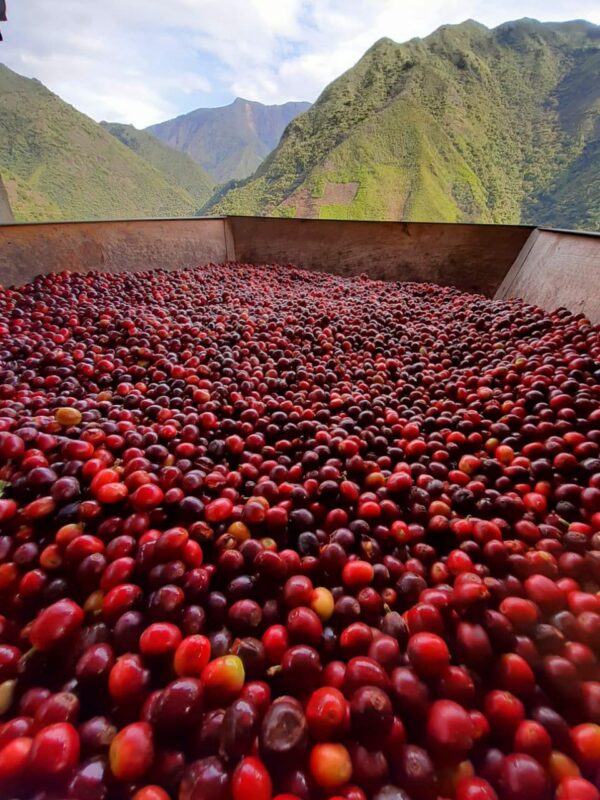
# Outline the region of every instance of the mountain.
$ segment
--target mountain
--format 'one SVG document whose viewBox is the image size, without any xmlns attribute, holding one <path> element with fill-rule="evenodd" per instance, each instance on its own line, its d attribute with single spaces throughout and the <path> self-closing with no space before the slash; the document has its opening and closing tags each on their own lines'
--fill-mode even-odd
<svg viewBox="0 0 600 800">
<path fill-rule="evenodd" d="M 289 102 L 282 105 L 267 105 L 238 98 L 226 107 L 199 109 L 165 122 L 150 126 L 147 131 L 168 145 L 187 154 L 219 183 L 242 179 L 252 174 L 265 158 L 277 145 L 284 130 L 290 121 L 309 108 L 311 104 L 304 102 Z"/>
<path fill-rule="evenodd" d="M 171 179 L 174 184 L 184 189 L 193 199 L 197 208 L 205 204 L 212 195 L 215 189 L 215 183 L 205 170 L 186 155 L 165 144 L 150 134 L 131 125 L 116 123 L 100 122 L 102 127 L 161 173 Z"/>
<path fill-rule="evenodd" d="M 311 109 L 289 123 L 279 145 L 251 177 L 216 194 L 202 212 L 364 219 L 391 219 L 509 223 L 525 222 L 600 229 L 600 27 L 584 21 L 548 24 L 525 18 L 490 29 L 474 21 L 442 27 L 428 37 L 399 44 L 387 39 L 379 40 L 355 66 L 328 86 Z"/>
<path fill-rule="evenodd" d="M 0 65 L 0 169 L 14 214 L 17 221 L 31 221 L 192 215 L 198 208 L 195 196 L 133 152 L 95 122 L 66 103 L 36 80 L 25 78 Z"/>
</svg>

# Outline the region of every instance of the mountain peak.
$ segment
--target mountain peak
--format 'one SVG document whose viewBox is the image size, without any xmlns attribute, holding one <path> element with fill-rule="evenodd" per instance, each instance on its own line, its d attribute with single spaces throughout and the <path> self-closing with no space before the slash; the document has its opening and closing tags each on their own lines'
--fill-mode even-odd
<svg viewBox="0 0 600 800">
<path fill-rule="evenodd" d="M 389 37 L 382 37 L 377 40 L 374 43 L 368 50 L 373 50 L 382 47 L 390 45 L 395 45 L 398 43 Z"/>
<path fill-rule="evenodd" d="M 146 130 L 168 145 L 186 154 L 209 173 L 217 183 L 226 183 L 232 180 L 241 180 L 251 175 L 278 143 L 288 123 L 308 107 L 308 103 L 288 103 L 280 105 L 267 105 L 237 96 L 229 105 L 216 108 L 202 108 L 150 127 Z"/>
<path fill-rule="evenodd" d="M 243 105 L 268 109 L 275 109 L 290 106 L 302 105 L 307 107 L 311 104 L 306 101 L 285 101 L 284 103 L 266 104 L 260 101 L 246 99 L 241 97 L 236 97 L 230 106 Z"/>
</svg>

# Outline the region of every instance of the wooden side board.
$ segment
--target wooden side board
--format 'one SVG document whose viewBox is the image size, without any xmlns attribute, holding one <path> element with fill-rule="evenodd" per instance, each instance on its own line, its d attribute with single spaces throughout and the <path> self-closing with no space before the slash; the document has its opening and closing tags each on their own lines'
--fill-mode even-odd
<svg viewBox="0 0 600 800">
<path fill-rule="evenodd" d="M 291 263 L 307 268 L 347 276 L 366 273 L 372 278 L 397 281 L 429 281 L 446 285 L 454 285 L 465 291 L 478 292 L 492 297 L 531 233 L 532 227 L 434 223 L 365 222 L 239 217 L 228 217 L 226 223 L 234 238 L 236 258 L 241 261 Z"/>
<path fill-rule="evenodd" d="M 5 285 L 26 282 L 38 274 L 69 269 L 79 271 L 99 270 L 114 271 L 162 268 L 174 269 L 214 261 L 236 260 L 253 263 L 278 262 L 348 276 L 363 273 L 382 280 L 432 281 L 492 296 L 532 230 L 528 227 L 379 222 L 357 222 L 230 217 L 225 219 L 219 218 L 28 224 L 0 226 L 0 282 Z"/>
<path fill-rule="evenodd" d="M 9 224 L 14 222 L 14 218 L 12 212 L 6 188 L 0 174 L 0 225 Z"/>
<path fill-rule="evenodd" d="M 0 283 L 5 286 L 26 283 L 39 274 L 65 270 L 84 272 L 95 270 L 113 272 L 163 268 L 176 269 L 214 262 L 287 263 L 310 269 L 348 276 L 366 273 L 372 278 L 393 281 L 430 281 L 497 298 L 517 297 L 550 310 L 560 305 L 600 323 L 600 236 L 535 229 L 531 227 L 433 223 L 361 222 L 239 217 L 0 225 Z"/>
<path fill-rule="evenodd" d="M 131 271 L 162 268 L 169 270 L 228 260 L 223 218 L 208 219 L 187 219 L 25 224 L 0 226 L 0 283 L 5 286 L 26 283 L 37 275 L 66 270 L 81 272 L 96 270 L 108 272 Z"/>
<path fill-rule="evenodd" d="M 510 269 L 495 295 L 499 299 L 517 297 L 548 310 L 564 307 L 575 313 L 582 313 L 594 323 L 600 323 L 600 236 L 545 230 L 537 230 L 532 233 L 519 258 Z"/>
</svg>

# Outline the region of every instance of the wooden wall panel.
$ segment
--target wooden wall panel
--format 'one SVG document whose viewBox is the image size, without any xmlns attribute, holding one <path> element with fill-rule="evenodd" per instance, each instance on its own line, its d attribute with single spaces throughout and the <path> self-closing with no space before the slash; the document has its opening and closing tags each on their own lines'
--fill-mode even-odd
<svg viewBox="0 0 600 800">
<path fill-rule="evenodd" d="M 582 313 L 594 323 L 600 323 L 600 235 L 593 235 L 545 230 L 537 230 L 532 234 L 527 246 L 523 249 L 523 257 L 516 262 L 506 276 L 495 296 L 502 299 L 513 297 L 519 297 L 530 303 L 550 311 L 562 306 L 575 313 Z"/>
<path fill-rule="evenodd" d="M 208 219 L 188 219 L 25 224 L 0 226 L 0 283 L 5 286 L 29 282 L 35 275 L 65 270 L 84 272 L 95 270 L 108 272 L 131 271 L 162 268 L 174 269 L 227 260 L 223 218 Z"/>
<path fill-rule="evenodd" d="M 372 278 L 396 281 L 429 281 L 446 285 L 454 285 L 465 291 L 479 292 L 492 297 L 531 233 L 531 227 L 433 223 L 363 222 L 237 217 L 228 217 L 226 223 L 233 235 L 236 257 L 239 261 L 292 263 L 305 268 L 343 275 L 366 273 Z"/>
</svg>

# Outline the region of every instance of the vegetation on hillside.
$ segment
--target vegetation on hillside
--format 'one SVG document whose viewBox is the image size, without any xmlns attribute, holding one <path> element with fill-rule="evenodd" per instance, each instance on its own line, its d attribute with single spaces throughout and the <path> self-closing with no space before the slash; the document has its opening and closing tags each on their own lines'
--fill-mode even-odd
<svg viewBox="0 0 600 800">
<path fill-rule="evenodd" d="M 63 101 L 37 81 L 25 78 L 0 65 L 0 168 L 16 221 L 31 221 L 191 215 L 199 205 L 190 193 L 129 149 L 95 122 Z"/>
<path fill-rule="evenodd" d="M 34 80 L 26 79 L 0 65 L 0 170 L 17 220 L 83 219 L 229 213 L 352 219 L 393 219 L 534 224 L 600 230 L 600 27 L 587 22 L 545 23 L 525 19 L 490 29 L 473 21 L 443 27 L 427 37 L 399 44 L 385 38 L 376 43 L 354 67 L 330 84 L 311 108 L 301 102 L 269 107 L 239 99 L 222 109 L 202 109 L 142 131 L 121 124 L 96 124 Z"/>
<path fill-rule="evenodd" d="M 536 222 L 557 226 L 600 228 L 600 27 L 581 21 L 554 24 L 525 19 L 505 24 L 491 30 L 473 21 L 441 28 L 429 37 L 399 44 L 385 38 L 376 43 L 354 67 L 328 86 L 311 109 L 290 123 L 280 144 L 251 177 L 217 194 L 202 211 L 213 213 L 236 213 L 347 218 L 496 222 L 501 223 Z"/>
<path fill-rule="evenodd" d="M 169 177 L 174 184 L 182 188 L 191 196 L 197 207 L 203 205 L 213 195 L 215 188 L 215 183 L 205 170 L 186 155 L 165 144 L 147 132 L 126 124 L 102 122 L 101 126 L 164 175 Z"/>
</svg>

